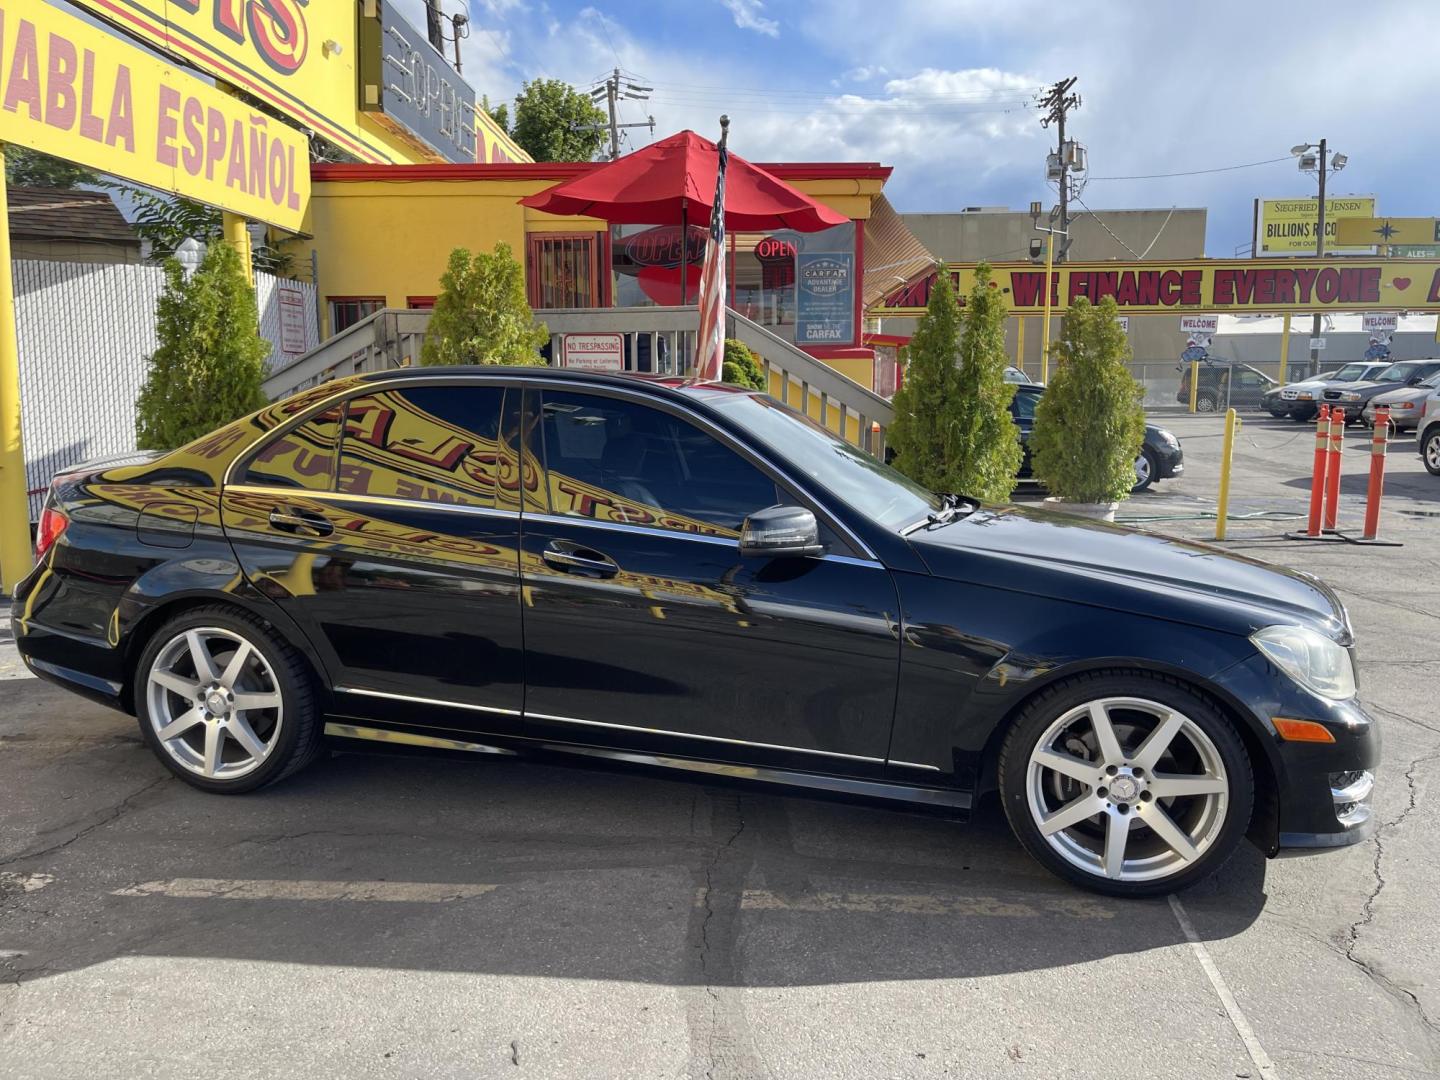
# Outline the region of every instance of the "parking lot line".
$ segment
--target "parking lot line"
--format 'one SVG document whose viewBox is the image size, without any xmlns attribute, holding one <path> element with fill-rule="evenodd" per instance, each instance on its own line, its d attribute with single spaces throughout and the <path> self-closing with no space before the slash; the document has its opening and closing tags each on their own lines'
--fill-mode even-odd
<svg viewBox="0 0 1440 1080">
<path fill-rule="evenodd" d="M 1278 1080 L 1278 1071 L 1261 1044 L 1209 952 L 1200 938 L 1180 900 L 1173 893 L 1167 897 L 1174 915 L 1207 977 L 1219 997 L 1230 1020 L 1262 1080 Z"/>
<path fill-rule="evenodd" d="M 263 880 L 249 879 L 175 878 L 141 883 L 113 891 L 112 895 L 131 897 L 161 896 L 170 898 L 248 900 L 442 903 L 481 896 L 497 888 L 495 884 L 472 884 L 384 881 Z"/>
</svg>

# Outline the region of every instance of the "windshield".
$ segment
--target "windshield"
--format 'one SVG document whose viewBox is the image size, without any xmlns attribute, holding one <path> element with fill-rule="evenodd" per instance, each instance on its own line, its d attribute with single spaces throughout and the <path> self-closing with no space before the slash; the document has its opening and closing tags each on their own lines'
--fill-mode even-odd
<svg viewBox="0 0 1440 1080">
<path fill-rule="evenodd" d="M 1378 382 L 1402 382 L 1410 376 L 1417 369 L 1411 364 L 1392 364 L 1373 378 Z"/>
<path fill-rule="evenodd" d="M 1363 378 L 1370 365 L 1363 364 L 1347 364 L 1332 375 L 1333 380 L 1346 382 L 1353 381 L 1358 381 Z M 1319 378 L 1326 378 L 1322 374 Z"/>
<path fill-rule="evenodd" d="M 772 448 L 785 464 L 883 526 L 897 531 L 943 508 L 943 501 L 935 494 L 818 425 L 767 397 L 726 393 L 706 402 L 726 413 L 759 441 Z"/>
</svg>

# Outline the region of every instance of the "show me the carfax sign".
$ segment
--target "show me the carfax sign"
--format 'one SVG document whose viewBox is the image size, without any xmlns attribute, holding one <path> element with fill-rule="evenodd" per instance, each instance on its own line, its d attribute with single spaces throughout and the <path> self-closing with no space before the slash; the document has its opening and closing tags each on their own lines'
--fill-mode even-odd
<svg viewBox="0 0 1440 1080">
<path fill-rule="evenodd" d="M 117 38 L 40 0 L 0 0 L 0 142 L 16 144 L 297 232 L 311 190 L 307 140 L 305 135 Z"/>
<path fill-rule="evenodd" d="M 1318 224 L 1319 208 L 1318 198 L 1255 200 L 1254 253 L 1256 257 L 1279 255 L 1314 255 L 1316 251 L 1316 228 Z M 1338 234 L 1340 220 L 1356 218 L 1369 219 L 1375 216 L 1376 199 L 1373 195 L 1327 196 L 1325 218 L 1325 254 L 1367 254 L 1374 250 L 1374 241 L 1361 245 L 1339 243 Z"/>
</svg>

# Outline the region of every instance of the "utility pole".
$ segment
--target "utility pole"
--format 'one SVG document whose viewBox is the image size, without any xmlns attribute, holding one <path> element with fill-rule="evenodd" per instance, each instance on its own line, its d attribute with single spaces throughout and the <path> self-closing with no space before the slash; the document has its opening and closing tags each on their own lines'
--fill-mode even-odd
<svg viewBox="0 0 1440 1080">
<path fill-rule="evenodd" d="M 1321 138 L 1319 146 L 1318 178 L 1319 182 L 1318 199 L 1318 214 L 1316 244 L 1316 258 L 1322 258 L 1324 254 L 1324 236 L 1326 209 L 1326 182 L 1328 163 L 1328 153 L 1327 138 Z M 1313 378 L 1319 371 L 1319 352 L 1313 346 L 1310 350 L 1309 376 Z M 1312 321 L 1312 341 L 1319 339 L 1322 331 L 1322 322 L 1320 312 L 1315 312 Z"/>
<path fill-rule="evenodd" d="M 1078 77 L 1071 77 L 1054 83 L 1039 104 L 1045 112 L 1041 119 L 1042 127 L 1048 128 L 1053 122 L 1057 127 L 1057 157 L 1059 164 L 1059 231 L 1066 236 L 1067 241 L 1057 253 L 1057 263 L 1066 261 L 1068 246 L 1068 204 L 1070 195 L 1069 180 L 1069 161 L 1066 154 L 1065 127 L 1068 111 L 1080 107 L 1081 99 L 1079 95 L 1070 92 Z"/>
<path fill-rule="evenodd" d="M 619 123 L 617 112 L 618 100 L 623 99 L 649 101 L 648 95 L 654 88 L 638 85 L 623 79 L 619 68 L 614 68 L 609 78 L 591 90 L 591 99 L 597 101 L 602 97 L 606 98 L 610 141 L 610 161 L 620 157 L 620 133 L 623 129 L 648 127 L 653 137 L 655 124 L 653 114 L 643 123 Z"/>
</svg>

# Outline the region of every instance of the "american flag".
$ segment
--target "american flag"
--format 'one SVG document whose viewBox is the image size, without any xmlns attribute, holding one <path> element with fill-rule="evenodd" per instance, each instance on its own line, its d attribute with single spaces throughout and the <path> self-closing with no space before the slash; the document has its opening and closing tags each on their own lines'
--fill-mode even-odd
<svg viewBox="0 0 1440 1080">
<path fill-rule="evenodd" d="M 699 289 L 699 311 L 700 315 L 695 372 L 695 378 L 718 381 L 722 374 L 724 350 L 726 275 L 725 234 L 725 184 L 728 159 L 728 117 L 721 117 L 722 132 L 718 147 L 717 181 Z"/>
</svg>

